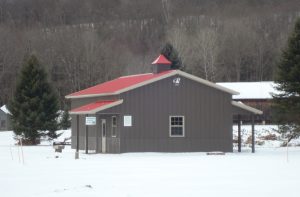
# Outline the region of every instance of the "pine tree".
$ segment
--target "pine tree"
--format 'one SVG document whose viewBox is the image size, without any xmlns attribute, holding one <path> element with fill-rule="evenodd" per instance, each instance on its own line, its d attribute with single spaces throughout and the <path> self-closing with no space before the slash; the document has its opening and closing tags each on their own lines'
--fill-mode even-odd
<svg viewBox="0 0 300 197">
<path fill-rule="evenodd" d="M 65 109 L 62 115 L 62 118 L 60 124 L 60 128 L 65 130 L 66 129 L 70 128 L 71 127 L 71 123 L 69 113 L 67 109 Z"/>
<path fill-rule="evenodd" d="M 163 54 L 168 60 L 172 62 L 171 68 L 174 69 L 178 69 L 182 70 L 183 68 L 182 61 L 178 54 L 177 50 L 168 42 L 167 42 L 165 46 L 161 49 L 161 54 Z"/>
<path fill-rule="evenodd" d="M 51 138 L 56 138 L 57 136 L 55 132 L 58 126 L 56 120 L 58 116 L 58 99 L 56 94 L 51 86 L 47 80 L 47 73 L 34 55 L 32 55 L 27 59 L 25 60 L 19 76 L 18 77 L 16 88 L 14 96 L 12 100 L 9 104 L 9 108 L 12 114 L 12 123 L 13 129 L 16 135 L 21 135 L 24 141 L 25 141 L 29 144 L 36 144 L 38 139 L 42 136 L 46 135 Z"/>
<path fill-rule="evenodd" d="M 274 101 L 274 117 L 277 121 L 280 126 L 279 129 L 283 134 L 287 134 L 289 138 L 288 141 L 300 135 L 300 17 L 296 22 L 294 30 L 290 36 L 288 40 L 287 46 L 283 52 L 280 60 L 278 66 L 277 75 L 275 80 L 276 88 L 280 93 L 273 95 Z"/>
</svg>

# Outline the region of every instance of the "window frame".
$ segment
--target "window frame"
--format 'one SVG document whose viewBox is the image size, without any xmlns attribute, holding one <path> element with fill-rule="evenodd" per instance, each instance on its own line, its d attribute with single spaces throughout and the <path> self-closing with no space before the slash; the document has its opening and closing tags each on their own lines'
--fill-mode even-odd
<svg viewBox="0 0 300 197">
<path fill-rule="evenodd" d="M 113 137 L 117 137 L 117 116 L 112 116 L 111 119 L 111 126 L 112 130 L 111 135 Z M 115 123 L 116 123 L 114 126 L 114 121 L 113 120 L 115 117 Z M 115 134 L 114 132 L 115 130 Z"/>
<path fill-rule="evenodd" d="M 169 118 L 169 137 L 176 137 L 174 138 L 179 137 L 185 137 L 185 117 L 182 115 L 170 115 Z M 174 127 L 179 127 L 181 126 L 182 128 L 182 135 L 172 135 L 171 128 Z M 174 118 L 177 117 L 182 118 L 182 125 L 180 125 L 172 126 L 171 123 L 172 118 Z"/>
</svg>

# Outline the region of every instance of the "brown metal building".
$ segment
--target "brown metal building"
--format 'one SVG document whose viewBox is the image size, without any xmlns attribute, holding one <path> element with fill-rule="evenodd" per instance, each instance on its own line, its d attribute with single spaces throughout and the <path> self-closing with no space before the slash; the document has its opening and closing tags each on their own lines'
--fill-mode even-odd
<svg viewBox="0 0 300 197">
<path fill-rule="evenodd" d="M 170 69 L 170 62 L 161 55 L 152 63 L 156 72 L 144 74 L 121 77 L 69 95 L 65 97 L 71 99 L 72 133 L 72 148 L 84 150 L 93 150 L 99 153 L 149 152 L 183 152 L 218 151 L 233 152 L 232 135 L 233 114 L 261 114 L 261 111 L 237 102 L 232 101 L 232 95 L 239 93 L 184 72 Z M 85 123 L 92 124 L 88 127 Z"/>
</svg>

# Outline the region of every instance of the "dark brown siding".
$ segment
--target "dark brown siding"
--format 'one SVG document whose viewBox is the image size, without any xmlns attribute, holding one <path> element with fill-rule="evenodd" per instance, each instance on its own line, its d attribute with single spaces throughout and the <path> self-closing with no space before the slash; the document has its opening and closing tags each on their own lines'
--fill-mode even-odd
<svg viewBox="0 0 300 197">
<path fill-rule="evenodd" d="M 111 115 L 105 115 L 106 116 L 99 114 L 95 115 L 88 115 L 91 116 L 96 116 L 96 126 L 89 126 L 88 131 L 89 129 L 88 138 L 89 139 L 88 144 L 89 150 L 95 151 L 102 152 L 102 144 L 101 119 L 106 119 L 107 125 L 107 150 L 111 153 L 120 153 L 120 148 L 119 127 L 117 127 L 117 137 L 111 137 Z M 119 99 L 119 95 L 114 96 L 109 96 L 95 97 L 85 98 L 71 99 L 71 109 L 72 109 L 88 104 L 92 102 L 103 100 L 114 100 Z M 85 150 L 86 145 L 86 132 L 85 119 L 86 115 L 79 115 L 79 136 L 80 134 L 79 141 L 79 150 Z M 72 123 L 71 127 L 72 133 L 72 148 L 76 150 L 77 128 L 76 115 L 72 115 Z M 97 145 L 98 142 L 98 147 Z"/>
<path fill-rule="evenodd" d="M 117 118 L 117 124 L 116 137 L 112 137 L 112 123 L 111 121 L 112 115 L 107 115 L 97 114 L 96 117 L 96 125 L 94 126 L 88 126 L 88 133 L 89 139 L 88 143 L 89 147 L 89 150 L 93 150 L 91 151 L 95 152 L 97 148 L 97 152 L 102 152 L 102 140 L 101 119 L 105 119 L 106 121 L 107 130 L 106 145 L 107 152 L 112 153 L 119 153 L 120 151 L 120 134 L 119 129 L 121 125 L 119 115 L 115 115 Z M 85 115 L 79 115 L 79 146 L 80 150 L 85 150 L 86 144 L 86 137 Z M 77 128 L 76 115 L 71 115 L 72 117 L 72 126 L 71 124 L 72 130 L 72 148 L 76 150 Z M 98 142 L 98 147 L 96 144 L 96 139 Z M 90 115 L 88 116 L 92 116 L 94 115 Z"/>
<path fill-rule="evenodd" d="M 175 86 L 173 83 L 174 76 L 127 92 L 120 95 L 124 102 L 122 105 L 103 111 L 108 113 L 119 112 L 122 126 L 123 124 L 123 115 L 132 115 L 133 123 L 133 127 L 121 127 L 121 152 L 179 152 L 202 151 L 221 151 L 232 152 L 232 116 L 231 95 L 222 91 L 207 86 L 180 76 L 181 80 L 179 86 Z M 185 116 L 185 137 L 176 137 L 178 138 L 169 137 L 169 115 L 176 115 Z"/>
<path fill-rule="evenodd" d="M 79 148 L 82 150 L 86 149 L 85 148 L 85 144 L 86 140 L 85 136 L 86 136 L 85 115 L 79 115 Z M 89 150 L 95 150 L 96 148 L 96 137 L 95 139 L 97 129 L 97 125 L 93 126 L 89 126 L 88 130 L 89 142 L 88 141 L 89 146 Z M 77 124 L 76 119 L 76 115 L 71 115 L 72 119 L 72 123 L 71 127 L 72 133 L 72 148 L 76 149 L 77 130 L 76 126 Z M 98 118 L 97 121 L 98 123 Z"/>
</svg>

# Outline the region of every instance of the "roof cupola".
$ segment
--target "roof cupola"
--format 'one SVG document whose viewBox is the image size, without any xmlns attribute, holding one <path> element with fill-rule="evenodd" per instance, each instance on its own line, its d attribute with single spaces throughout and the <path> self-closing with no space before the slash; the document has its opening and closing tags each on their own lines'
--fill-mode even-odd
<svg viewBox="0 0 300 197">
<path fill-rule="evenodd" d="M 171 66 L 172 62 L 171 62 L 163 55 L 161 54 L 152 62 L 154 73 L 159 73 L 164 71 L 171 70 Z"/>
</svg>

